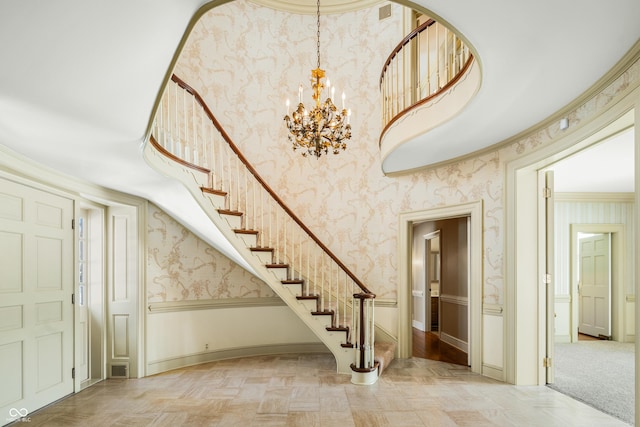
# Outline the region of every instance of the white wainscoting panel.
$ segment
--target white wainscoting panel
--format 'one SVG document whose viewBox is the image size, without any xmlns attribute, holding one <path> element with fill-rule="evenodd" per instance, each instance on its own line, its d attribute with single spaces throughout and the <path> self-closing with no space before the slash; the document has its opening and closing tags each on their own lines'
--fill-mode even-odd
<svg viewBox="0 0 640 427">
<path fill-rule="evenodd" d="M 482 374 L 501 381 L 504 381 L 504 320 L 502 312 L 502 307 L 497 305 L 485 305 L 483 316 L 483 365 Z"/>
<path fill-rule="evenodd" d="M 571 342 L 571 297 L 568 295 L 556 295 L 554 303 L 555 311 L 555 342 L 563 342 L 561 343 Z"/>
</svg>

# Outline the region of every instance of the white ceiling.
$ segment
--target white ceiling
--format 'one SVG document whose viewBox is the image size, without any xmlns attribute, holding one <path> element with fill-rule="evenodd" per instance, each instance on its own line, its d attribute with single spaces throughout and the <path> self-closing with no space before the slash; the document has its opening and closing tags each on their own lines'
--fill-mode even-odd
<svg viewBox="0 0 640 427">
<path fill-rule="evenodd" d="M 603 142 L 587 148 L 568 158 L 554 164 L 548 169 L 554 171 L 554 187 L 557 192 L 634 192 L 634 133 L 632 128 Z"/>
<path fill-rule="evenodd" d="M 0 8 L 0 147 L 31 158 L 42 165 L 90 182 L 150 199 L 180 219 L 175 203 L 168 206 L 163 202 L 181 197 L 179 188 L 146 166 L 140 154 L 155 100 L 190 21 L 206 0 L 102 1 L 70 0 L 1 0 Z M 442 160 L 431 155 L 434 151 L 444 152 L 443 157 L 454 157 L 498 143 L 536 124 L 576 98 L 613 67 L 639 39 L 640 1 L 636 0 L 562 0 L 515 1 L 511 0 L 413 0 L 414 4 L 456 28 L 474 47 L 482 66 L 482 86 L 478 94 L 463 112 L 441 127 L 402 146 L 386 159 L 383 169 L 388 172 L 418 167 Z M 200 210 L 186 202 L 180 207 L 187 216 Z"/>
</svg>

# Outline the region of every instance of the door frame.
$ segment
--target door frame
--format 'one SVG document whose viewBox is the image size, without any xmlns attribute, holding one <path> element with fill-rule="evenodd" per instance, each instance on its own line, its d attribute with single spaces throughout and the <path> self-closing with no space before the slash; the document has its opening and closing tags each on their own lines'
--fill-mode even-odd
<svg viewBox="0 0 640 427">
<path fill-rule="evenodd" d="M 625 227 L 621 224 L 570 224 L 571 237 L 570 248 L 571 270 L 571 286 L 570 290 L 571 296 L 571 342 L 578 342 L 579 310 L 579 299 L 577 273 L 579 268 L 578 249 L 578 233 L 611 234 L 611 251 L 610 255 L 611 269 L 611 296 L 610 303 L 611 325 L 611 337 L 613 341 L 624 341 L 625 333 L 625 293 L 624 288 L 625 256 L 622 256 L 625 246 Z"/>
<path fill-rule="evenodd" d="M 628 128 L 635 127 L 636 215 L 634 222 L 638 223 L 638 212 L 640 201 L 637 196 L 640 188 L 640 119 L 635 118 L 640 116 L 640 88 L 629 92 L 612 106 L 583 125 L 568 129 L 564 135 L 556 135 L 555 141 L 506 163 L 505 198 L 505 236 L 509 236 L 505 241 L 504 255 L 505 259 L 505 366 L 505 381 L 517 385 L 544 385 L 546 381 L 545 370 L 541 362 L 545 356 L 544 352 L 546 336 L 546 319 L 544 307 L 539 301 L 544 301 L 542 282 L 544 274 L 543 263 L 538 243 L 544 241 L 544 229 L 535 207 L 544 202 L 538 190 L 538 173 L 560 160 Z M 640 316 L 636 316 L 636 327 L 640 329 Z M 640 382 L 636 380 L 636 388 L 640 393 Z M 639 250 L 634 261 L 640 262 Z M 636 299 L 637 310 L 640 299 Z M 640 410 L 637 415 L 640 420 Z"/>
<path fill-rule="evenodd" d="M 410 358 L 412 353 L 412 259 L 413 223 L 468 216 L 470 221 L 468 230 L 470 242 L 469 249 L 470 290 L 469 295 L 469 321 L 471 326 L 469 330 L 469 359 L 472 372 L 482 373 L 482 316 L 483 282 L 483 200 L 468 203 L 403 213 L 399 214 L 398 281 L 398 358 Z"/>
<path fill-rule="evenodd" d="M 425 320 L 425 331 L 434 332 L 431 319 L 432 315 L 431 310 L 432 310 L 431 299 L 431 260 L 430 260 L 432 253 L 431 247 L 432 243 L 431 241 L 436 238 L 440 238 L 441 230 L 437 230 L 423 236 L 425 246 L 424 261 L 424 291 Z M 438 330 L 436 331 L 439 337 L 440 325 L 440 315 L 439 298 L 438 301 Z M 440 256 L 438 258 L 438 263 L 442 262 Z"/>
<path fill-rule="evenodd" d="M 77 376 L 74 380 L 74 392 L 78 392 L 107 378 L 107 295 L 106 276 L 107 270 L 106 221 L 106 206 L 82 199 L 76 202 L 74 239 L 76 245 L 74 258 L 74 266 L 79 266 L 78 229 L 78 219 L 81 215 L 81 211 L 85 211 L 87 222 L 84 226 L 86 235 L 88 236 L 97 232 L 99 235 L 88 240 L 86 252 L 94 252 L 93 257 L 88 258 L 91 265 L 86 273 L 90 277 L 98 275 L 99 293 L 96 297 L 95 276 L 91 283 L 87 283 L 86 291 L 87 309 L 90 318 L 89 325 L 89 379 L 80 382 Z M 74 267 L 74 293 L 76 294 L 74 310 L 74 368 L 77 364 L 76 362 L 80 356 L 76 341 L 77 337 L 79 301 L 78 289 L 79 283 L 79 270 Z M 99 266 L 95 266 L 95 254 L 96 246 L 99 246 L 98 262 Z"/>
</svg>

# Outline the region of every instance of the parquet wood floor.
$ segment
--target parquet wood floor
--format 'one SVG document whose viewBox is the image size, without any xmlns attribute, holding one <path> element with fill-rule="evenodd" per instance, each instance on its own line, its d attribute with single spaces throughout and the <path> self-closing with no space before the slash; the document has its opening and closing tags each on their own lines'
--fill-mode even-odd
<svg viewBox="0 0 640 427">
<path fill-rule="evenodd" d="M 350 383 L 350 375 L 335 374 L 335 362 L 331 354 L 287 354 L 219 361 L 176 370 L 142 379 L 107 380 L 31 414 L 29 426 L 257 426 L 327 426 L 331 427 L 428 426 L 625 426 L 622 422 L 546 387 L 518 387 L 504 384 L 473 373 L 463 366 L 417 358 L 393 360 L 377 383 L 371 386 L 358 386 Z"/>
</svg>

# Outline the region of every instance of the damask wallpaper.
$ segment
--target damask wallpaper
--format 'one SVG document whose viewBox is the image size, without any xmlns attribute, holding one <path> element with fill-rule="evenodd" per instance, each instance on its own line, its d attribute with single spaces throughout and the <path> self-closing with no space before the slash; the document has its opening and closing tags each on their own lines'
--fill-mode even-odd
<svg viewBox="0 0 640 427">
<path fill-rule="evenodd" d="M 147 243 L 147 294 L 148 302 L 163 302 L 210 299 L 272 297 L 276 295 L 266 284 L 210 246 L 181 225 L 153 204 L 149 204 L 147 220 L 148 224 Z"/>
<path fill-rule="evenodd" d="M 308 88 L 310 70 L 316 66 L 316 16 L 285 13 L 237 0 L 212 9 L 202 17 L 193 30 L 177 63 L 175 72 L 199 92 L 231 138 L 266 181 L 315 234 L 381 299 L 397 299 L 398 217 L 401 213 L 483 200 L 484 210 L 484 303 L 502 305 L 504 296 L 504 190 L 506 162 L 551 142 L 559 131 L 557 124 L 505 146 L 455 163 L 398 176 L 386 176 L 382 173 L 378 143 L 381 127 L 379 80 L 382 67 L 390 52 L 402 38 L 403 7 L 392 3 L 392 17 L 379 21 L 377 8 L 322 17 L 321 64 L 337 91 L 345 90 L 347 107 L 352 109 L 353 137 L 344 153 L 315 159 L 304 158 L 291 150 L 283 120 L 286 97 L 295 99 L 299 83 Z M 604 92 L 569 115 L 572 124 L 587 120 L 633 79 L 639 79 L 637 64 Z"/>
</svg>

